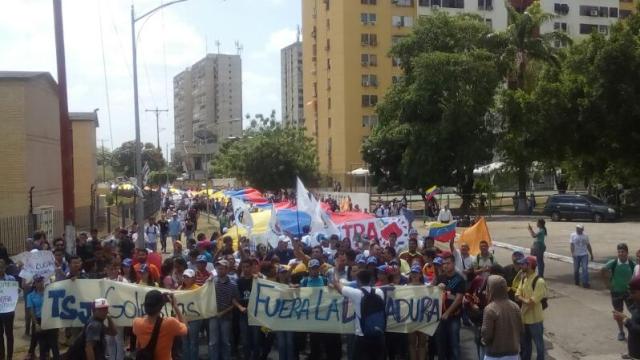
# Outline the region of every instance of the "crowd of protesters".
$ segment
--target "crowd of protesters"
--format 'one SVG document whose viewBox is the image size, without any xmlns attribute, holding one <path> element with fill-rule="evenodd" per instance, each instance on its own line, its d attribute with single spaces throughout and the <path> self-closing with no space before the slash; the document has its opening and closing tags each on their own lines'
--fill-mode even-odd
<svg viewBox="0 0 640 360">
<path fill-rule="evenodd" d="M 210 282 L 215 286 L 218 316 L 186 322 L 178 311 L 174 320 L 158 320 L 158 306 L 174 300 L 154 291 L 145 302 L 146 316 L 135 321 L 132 327 L 112 329 L 112 322 L 98 310 L 109 306 L 96 299 L 94 322 L 108 321 L 108 327 L 96 326 L 99 339 L 91 343 L 92 358 L 121 360 L 153 345 L 157 358 L 194 360 L 205 356 L 210 359 L 267 359 L 275 349 L 280 360 L 311 359 L 460 359 L 460 329 L 463 324 L 474 329 L 478 359 L 531 359 L 534 346 L 538 359 L 544 359 L 543 322 L 547 299 L 547 288 L 544 278 L 544 239 L 547 234 L 543 221 L 529 231 L 535 240 L 531 257 L 516 251 L 506 266 L 499 265 L 485 240 L 480 243 L 480 254 L 472 257 L 468 245 L 463 243 L 456 248 L 452 239 L 447 250 L 440 249 L 430 237 L 419 238 L 417 230 L 411 229 L 406 246 L 400 245 L 395 233 L 388 239 L 341 239 L 337 236 L 310 235 L 307 228 L 301 236 L 281 235 L 274 248 L 240 237 L 236 247 L 227 229 L 234 222 L 231 204 L 214 199 L 213 212 L 220 221 L 220 231 L 206 234 L 198 230 L 199 210 L 196 202 L 166 203 L 160 219 L 150 218 L 142 226 L 134 223 L 128 228 L 118 228 L 107 239 L 99 239 L 96 230 L 78 235 L 74 256 L 67 253 L 65 239 L 55 238 L 50 244 L 44 233 L 37 232 L 27 245 L 33 250 L 53 250 L 57 272 L 49 279 L 35 277 L 32 282 L 22 284 L 25 296 L 27 334 L 32 336 L 27 358 L 34 358 L 38 347 L 40 359 L 60 358 L 59 342 L 73 345 L 80 334 L 88 334 L 89 329 L 42 330 L 40 326 L 44 289 L 48 283 L 70 279 L 107 279 L 171 290 L 194 290 Z M 276 331 L 248 324 L 247 308 L 254 278 L 262 278 L 296 287 L 331 286 L 356 303 L 363 297 L 349 289 L 391 286 L 438 286 L 443 292 L 444 305 L 438 328 L 432 337 L 419 332 L 407 334 L 387 333 L 373 341 L 365 339 L 359 324 L 352 335 Z M 628 256 L 628 248 L 622 243 L 618 248 L 618 258 L 607 264 L 613 304 L 622 339 L 628 331 L 630 358 L 638 357 L 640 322 L 637 306 L 640 302 L 638 268 Z M 14 313 L 0 315 L 1 329 L 6 337 L 6 352 L 3 344 L 0 358 L 12 358 Z M 14 280 L 19 270 L 0 246 L 0 278 Z M 582 233 L 579 229 L 577 236 L 572 238 L 572 252 L 585 244 L 580 242 Z M 144 248 L 135 247 L 140 226 L 144 237 Z M 624 303 L 632 313 L 631 319 L 622 313 Z M 394 207 L 399 211 L 406 205 L 399 201 Z"/>
</svg>

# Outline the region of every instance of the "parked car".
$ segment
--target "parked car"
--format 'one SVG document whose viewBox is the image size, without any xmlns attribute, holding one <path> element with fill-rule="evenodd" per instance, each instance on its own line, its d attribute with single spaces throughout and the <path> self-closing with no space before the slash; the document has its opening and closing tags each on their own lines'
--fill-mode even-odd
<svg viewBox="0 0 640 360">
<path fill-rule="evenodd" d="M 562 219 L 572 220 L 573 219 L 590 219 L 596 222 L 600 222 L 608 220 L 612 221 L 618 218 L 618 214 L 615 209 L 598 198 L 590 195 L 574 194 L 557 194 L 549 196 L 545 205 L 543 212 L 544 215 L 550 216 L 553 221 L 559 221 Z"/>
</svg>

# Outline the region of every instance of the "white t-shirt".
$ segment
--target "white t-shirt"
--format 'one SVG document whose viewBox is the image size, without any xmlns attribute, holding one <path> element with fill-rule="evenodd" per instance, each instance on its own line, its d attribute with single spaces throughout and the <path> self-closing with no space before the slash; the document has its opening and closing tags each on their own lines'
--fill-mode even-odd
<svg viewBox="0 0 640 360">
<path fill-rule="evenodd" d="M 589 254 L 587 245 L 589 244 L 589 239 L 587 235 L 583 234 L 578 234 L 574 232 L 570 236 L 570 243 L 574 245 L 574 251 L 573 256 L 583 256 Z"/>
<path fill-rule="evenodd" d="M 360 326 L 361 311 L 361 301 L 364 295 L 360 288 L 342 287 L 342 295 L 350 299 L 355 311 L 356 316 L 355 323 L 356 321 L 355 331 L 355 335 L 360 336 L 364 336 Z M 376 288 L 375 292 L 380 298 L 384 300 L 384 294 L 381 289 Z M 371 286 L 366 286 L 361 288 L 369 292 L 371 291 Z"/>
<path fill-rule="evenodd" d="M 158 226 L 154 224 L 152 225 L 146 225 L 144 230 L 147 239 L 146 240 L 150 243 L 155 243 L 160 231 Z"/>
<path fill-rule="evenodd" d="M 440 222 L 450 222 L 452 217 L 451 211 L 443 208 L 444 209 L 441 209 L 438 215 L 437 221 Z"/>
<path fill-rule="evenodd" d="M 634 272 L 633 277 L 635 277 L 640 276 L 640 264 L 637 264 L 634 269 Z"/>
<path fill-rule="evenodd" d="M 473 261 L 473 257 L 472 256 L 468 256 L 465 258 L 463 258 L 461 253 L 459 249 L 455 249 L 454 253 L 453 253 L 455 260 L 455 265 L 456 271 L 457 271 L 462 274 L 463 274 L 464 271 L 474 267 Z"/>
</svg>

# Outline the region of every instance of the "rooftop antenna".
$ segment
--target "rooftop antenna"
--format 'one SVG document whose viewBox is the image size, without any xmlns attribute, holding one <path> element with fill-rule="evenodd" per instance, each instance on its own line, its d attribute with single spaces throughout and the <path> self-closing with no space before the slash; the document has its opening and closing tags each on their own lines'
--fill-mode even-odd
<svg viewBox="0 0 640 360">
<path fill-rule="evenodd" d="M 216 39 L 215 44 L 217 48 L 217 53 L 220 54 L 220 49 L 221 43 L 218 39 L 217 41 Z"/>
<path fill-rule="evenodd" d="M 301 36 L 301 29 L 299 24 L 297 27 L 297 29 L 296 42 L 300 42 Z"/>
<path fill-rule="evenodd" d="M 205 55 L 209 54 L 208 53 L 208 38 L 206 34 L 205 36 Z"/>
<path fill-rule="evenodd" d="M 235 43 L 236 48 L 237 52 L 237 55 L 241 55 L 241 54 L 243 50 L 243 46 L 240 42 L 236 40 Z"/>
</svg>

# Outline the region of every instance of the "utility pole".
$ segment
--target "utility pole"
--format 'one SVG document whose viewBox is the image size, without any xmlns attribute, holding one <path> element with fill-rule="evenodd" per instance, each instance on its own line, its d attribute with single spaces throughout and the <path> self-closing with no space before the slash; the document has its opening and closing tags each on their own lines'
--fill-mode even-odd
<svg viewBox="0 0 640 360">
<path fill-rule="evenodd" d="M 75 255 L 75 228 L 74 224 L 75 218 L 74 179 L 73 156 L 73 143 L 72 126 L 69 118 L 67 94 L 66 67 L 62 11 L 62 7 L 61 0 L 53 0 L 55 39 L 56 50 L 58 91 L 60 127 L 60 149 L 62 169 L 61 173 L 62 177 L 63 206 L 64 230 L 67 252 Z"/>
<path fill-rule="evenodd" d="M 104 145 L 105 139 L 100 139 L 101 143 L 102 161 L 102 172 L 103 177 L 102 181 L 105 182 L 106 182 L 106 172 L 105 168 L 106 164 L 105 165 L 106 160 L 105 155 L 105 147 Z"/>
<path fill-rule="evenodd" d="M 163 151 L 162 150 L 160 146 L 160 139 L 159 134 L 160 130 L 159 125 L 159 113 L 161 112 L 165 112 L 169 113 L 167 109 L 158 109 L 158 107 L 154 108 L 156 109 L 146 109 L 145 112 L 154 112 L 155 114 L 156 119 L 157 137 L 157 147 L 159 151 Z"/>
</svg>

